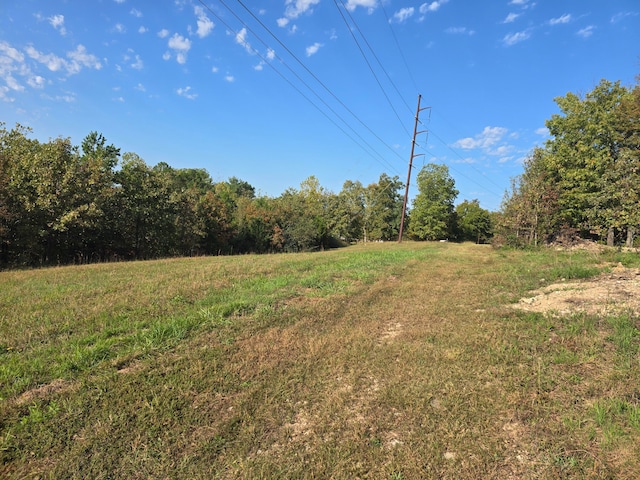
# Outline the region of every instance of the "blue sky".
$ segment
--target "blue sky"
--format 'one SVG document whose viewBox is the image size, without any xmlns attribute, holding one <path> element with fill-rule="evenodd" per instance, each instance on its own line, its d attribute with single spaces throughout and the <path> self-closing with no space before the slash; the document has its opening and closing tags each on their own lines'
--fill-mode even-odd
<svg viewBox="0 0 640 480">
<path fill-rule="evenodd" d="M 23 0 L 0 3 L 0 119 L 9 129 L 17 122 L 32 128 L 34 137 L 44 141 L 61 136 L 78 144 L 91 131 L 98 131 L 123 152 L 136 152 L 150 165 L 163 161 L 177 168 L 205 168 L 216 182 L 235 176 L 250 183 L 263 195 L 276 196 L 314 174 L 326 189 L 338 193 L 346 179 L 371 184 L 383 172 L 406 179 L 418 94 L 422 95 L 421 123 L 415 160 L 410 197 L 416 195 L 415 175 L 425 162 L 446 163 L 460 191 L 458 202 L 477 198 L 485 209 L 497 210 L 511 178 L 521 173 L 523 158 L 546 138 L 545 120 L 558 111 L 553 99 L 569 92 L 588 93 L 603 77 L 631 86 L 640 72 L 640 3 L 636 0 L 426 0 L 278 0 L 258 2 L 231 0 Z"/>
</svg>

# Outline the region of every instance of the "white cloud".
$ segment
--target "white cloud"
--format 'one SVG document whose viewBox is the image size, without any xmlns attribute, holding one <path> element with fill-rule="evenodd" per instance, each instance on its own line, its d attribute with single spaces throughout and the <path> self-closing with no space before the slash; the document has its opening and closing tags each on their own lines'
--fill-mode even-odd
<svg viewBox="0 0 640 480">
<path fill-rule="evenodd" d="M 165 38 L 170 34 L 169 30 L 165 29 L 163 29 L 159 31 L 157 35 L 161 38 Z"/>
<path fill-rule="evenodd" d="M 442 5 L 446 4 L 449 0 L 438 0 L 430 3 L 424 3 L 419 7 L 419 11 L 422 15 L 423 14 L 430 12 L 434 12 L 438 10 Z"/>
<path fill-rule="evenodd" d="M 611 23 L 614 24 L 619 22 L 623 20 L 628 17 L 640 15 L 639 14 L 638 12 L 621 12 L 619 13 L 614 15 L 611 19 Z"/>
<path fill-rule="evenodd" d="M 250 54 L 254 54 L 254 52 L 250 44 L 246 39 L 247 35 L 247 29 L 243 28 L 236 34 L 235 39 L 236 43 L 244 47 L 246 51 Z"/>
<path fill-rule="evenodd" d="M 414 14 L 415 10 L 413 7 L 407 7 L 401 9 L 394 13 L 390 21 L 394 21 L 398 23 L 402 23 L 404 22 Z"/>
<path fill-rule="evenodd" d="M 67 60 L 54 54 L 44 54 L 35 49 L 33 46 L 29 46 L 24 49 L 29 57 L 46 66 L 49 70 L 54 72 L 65 69 L 69 75 L 77 74 L 85 67 L 100 70 L 102 65 L 96 56 L 88 53 L 86 49 L 83 45 L 78 45 L 74 51 L 67 52 L 66 56 L 70 59 Z"/>
<path fill-rule="evenodd" d="M 593 34 L 596 27 L 592 25 L 590 25 L 578 31 L 577 34 L 578 35 L 584 38 L 588 38 Z"/>
<path fill-rule="evenodd" d="M 8 88 L 12 90 L 17 91 L 19 92 L 24 91 L 24 86 L 19 83 L 13 76 L 9 75 L 5 77 L 5 81 Z"/>
<path fill-rule="evenodd" d="M 121 34 L 126 32 L 126 29 L 124 25 L 120 23 L 118 23 L 113 27 L 113 31 L 116 33 L 120 33 Z"/>
<path fill-rule="evenodd" d="M 75 51 L 68 52 L 67 56 L 72 60 L 70 64 L 67 68 L 70 73 L 78 73 L 82 66 L 99 70 L 103 67 L 95 55 L 87 53 L 86 48 L 82 45 L 78 45 Z"/>
<path fill-rule="evenodd" d="M 323 44 L 317 42 L 312 45 L 307 47 L 306 50 L 306 56 L 309 57 L 317 53 L 319 50 L 323 45 Z"/>
<path fill-rule="evenodd" d="M 45 84 L 45 79 L 38 75 L 37 75 L 30 77 L 27 81 L 28 85 L 32 87 L 33 88 L 43 88 Z"/>
<path fill-rule="evenodd" d="M 451 27 L 447 29 L 446 28 L 445 32 L 451 34 L 466 34 L 470 36 L 474 35 L 476 33 L 474 30 L 470 30 L 465 27 Z"/>
<path fill-rule="evenodd" d="M 54 16 L 48 18 L 50 24 L 52 25 L 54 29 L 58 30 L 61 35 L 65 36 L 67 32 L 65 27 L 64 24 L 64 16 L 62 15 L 52 15 Z"/>
<path fill-rule="evenodd" d="M 170 52 L 165 52 L 162 57 L 165 61 L 170 59 L 171 57 L 171 56 Z"/>
<path fill-rule="evenodd" d="M 225 78 L 226 81 L 230 83 L 233 83 L 235 81 L 235 77 L 232 75 L 226 75 Z"/>
<path fill-rule="evenodd" d="M 116 3 L 121 4 L 125 2 L 127 0 L 114 0 Z"/>
<path fill-rule="evenodd" d="M 556 25 L 569 23 L 570 22 L 572 18 L 571 14 L 565 14 L 557 18 L 553 18 L 549 21 L 549 25 L 555 26 Z"/>
<path fill-rule="evenodd" d="M 520 31 L 522 32 L 511 33 L 507 35 L 503 38 L 503 43 L 507 46 L 511 46 L 515 44 L 529 39 L 531 35 L 529 31 Z"/>
<path fill-rule="evenodd" d="M 509 5 L 524 5 L 529 1 L 527 0 L 511 0 L 509 3 Z"/>
<path fill-rule="evenodd" d="M 132 8 L 131 12 L 130 10 L 130 14 L 138 18 L 141 18 L 143 15 L 141 11 L 135 8 Z"/>
<path fill-rule="evenodd" d="M 139 55 L 136 54 L 135 56 L 135 60 L 131 65 L 130 64 L 131 68 L 138 70 L 142 70 L 144 66 L 144 64 L 142 60 Z"/>
<path fill-rule="evenodd" d="M 0 100 L 7 102 L 11 102 L 15 101 L 15 98 L 14 98 L 7 96 L 8 91 L 9 93 L 9 88 L 5 86 L 0 86 Z"/>
<path fill-rule="evenodd" d="M 179 64 L 183 64 L 186 63 L 187 54 L 191 47 L 191 42 L 189 39 L 182 36 L 176 33 L 169 39 L 168 44 L 169 48 L 173 50 L 176 56 L 176 59 Z"/>
<path fill-rule="evenodd" d="M 307 12 L 311 13 L 314 6 L 318 4 L 321 0 L 286 0 L 285 3 L 286 6 L 284 16 L 289 19 L 294 19 Z"/>
<path fill-rule="evenodd" d="M 176 91 L 178 95 L 188 99 L 190 100 L 194 100 L 198 95 L 193 93 L 189 93 L 191 92 L 191 86 L 187 86 L 183 88 L 178 88 Z"/>
<path fill-rule="evenodd" d="M 549 132 L 548 128 L 544 127 L 542 127 L 537 129 L 536 128 L 535 133 L 538 135 L 545 136 L 549 136 Z"/>
<path fill-rule="evenodd" d="M 11 62 L 15 61 L 20 63 L 24 61 L 24 56 L 21 52 L 16 49 L 12 47 L 6 42 L 2 41 L 0 44 L 0 54 L 4 54 L 0 56 L 0 72 L 2 72 L 2 68 L 8 63 L 7 61 Z"/>
<path fill-rule="evenodd" d="M 212 71 L 213 73 L 217 73 L 219 72 L 219 68 L 215 66 L 212 67 Z"/>
<path fill-rule="evenodd" d="M 373 11 L 377 5 L 377 0 L 348 0 L 346 4 L 346 8 L 350 11 L 354 11 L 358 7 L 367 8 L 369 13 Z"/>
<path fill-rule="evenodd" d="M 287 18 L 285 18 L 284 17 L 276 20 L 277 25 L 282 28 L 286 27 L 289 23 L 291 21 Z"/>
<path fill-rule="evenodd" d="M 514 13 L 509 13 L 505 19 L 502 23 L 506 24 L 514 22 L 519 16 L 520 18 L 520 14 Z"/>
<path fill-rule="evenodd" d="M 461 148 L 466 150 L 477 149 L 482 149 L 486 150 L 490 149 L 502 140 L 502 139 L 509 131 L 503 127 L 494 127 L 486 126 L 482 132 L 474 137 L 469 137 L 461 139 L 454 143 L 454 147 Z"/>
<path fill-rule="evenodd" d="M 142 26 L 140 26 L 138 30 L 138 33 L 143 34 L 147 32 L 149 30 L 146 27 Z"/>
<path fill-rule="evenodd" d="M 65 59 L 64 59 L 53 54 L 44 54 L 35 49 L 33 46 L 27 46 L 25 50 L 28 56 L 40 63 L 44 65 L 51 71 L 55 72 L 65 67 L 66 63 Z"/>
<path fill-rule="evenodd" d="M 199 6 L 195 6 L 194 9 L 197 16 L 197 34 L 200 38 L 204 38 L 209 35 L 216 25 L 210 20 L 206 14 L 204 9 Z"/>
<path fill-rule="evenodd" d="M 135 88 L 135 90 L 142 92 L 145 92 L 146 90 L 146 89 L 140 82 Z"/>
</svg>

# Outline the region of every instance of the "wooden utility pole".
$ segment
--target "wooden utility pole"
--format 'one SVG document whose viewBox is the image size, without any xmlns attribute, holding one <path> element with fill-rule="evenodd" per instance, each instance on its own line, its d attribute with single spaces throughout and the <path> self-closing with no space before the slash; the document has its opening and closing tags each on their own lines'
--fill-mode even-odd
<svg viewBox="0 0 640 480">
<path fill-rule="evenodd" d="M 408 173 L 403 204 L 399 234 L 398 243 L 402 243 L 406 209 L 408 201 L 409 188 L 412 168 L 413 159 L 417 156 L 425 155 L 423 154 L 414 154 L 416 142 L 416 138 L 419 133 L 425 133 L 425 131 L 417 131 L 419 120 L 419 112 L 430 107 L 420 108 L 421 96 L 419 93 L 418 98 L 418 103 L 416 112 L 414 130 L 411 149 L 411 156 L 410 156 Z"/>
</svg>

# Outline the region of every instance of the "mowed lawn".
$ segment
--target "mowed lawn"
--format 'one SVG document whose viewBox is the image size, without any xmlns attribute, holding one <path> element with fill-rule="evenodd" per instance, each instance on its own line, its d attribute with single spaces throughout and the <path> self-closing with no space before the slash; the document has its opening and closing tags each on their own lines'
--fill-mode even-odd
<svg viewBox="0 0 640 480">
<path fill-rule="evenodd" d="M 640 266 L 638 254 L 581 252 L 496 250 L 488 246 L 411 242 L 363 245 L 309 254 L 193 258 L 0 272 L 0 478 L 185 479 L 279 479 L 640 478 L 640 320 L 632 313 L 608 317 L 576 313 L 560 315 L 522 312 L 509 307 L 529 291 L 555 281 L 588 278 L 620 262 L 628 266 Z"/>
</svg>

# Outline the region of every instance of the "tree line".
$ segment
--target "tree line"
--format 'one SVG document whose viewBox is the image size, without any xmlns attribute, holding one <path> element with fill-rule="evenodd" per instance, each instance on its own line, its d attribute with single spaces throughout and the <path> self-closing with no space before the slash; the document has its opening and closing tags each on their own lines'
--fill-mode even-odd
<svg viewBox="0 0 640 480">
<path fill-rule="evenodd" d="M 67 138 L 58 138 L 43 142 L 30 138 L 31 129 L 18 125 L 9 130 L 0 123 L 0 268 L 197 255 L 311 251 L 357 242 L 397 240 L 403 205 L 403 183 L 396 177 L 382 173 L 377 182 L 364 186 L 358 181 L 346 181 L 338 194 L 324 189 L 313 175 L 296 188 L 290 188 L 277 197 L 257 196 L 253 185 L 234 177 L 222 182 L 214 182 L 205 169 L 172 167 L 164 162 L 151 167 L 135 153 L 122 153 L 100 133 L 90 132 L 77 147 Z M 418 174 L 419 191 L 411 212 L 407 212 L 407 236 L 422 240 L 453 239 L 486 241 L 491 235 L 489 212 L 481 208 L 477 200 L 466 201 L 454 209 L 457 191 L 445 165 L 428 164 Z"/>
<path fill-rule="evenodd" d="M 560 110 L 546 122 L 550 137 L 544 146 L 535 148 L 525 162 L 523 174 L 515 179 L 502 204 L 497 229 L 507 243 L 519 245 L 551 241 L 561 236 L 568 238 L 588 238 L 604 242 L 611 246 L 619 243 L 632 247 L 640 224 L 640 84 L 631 88 L 603 79 L 594 89 L 583 96 L 572 93 L 554 99 Z"/>
</svg>

